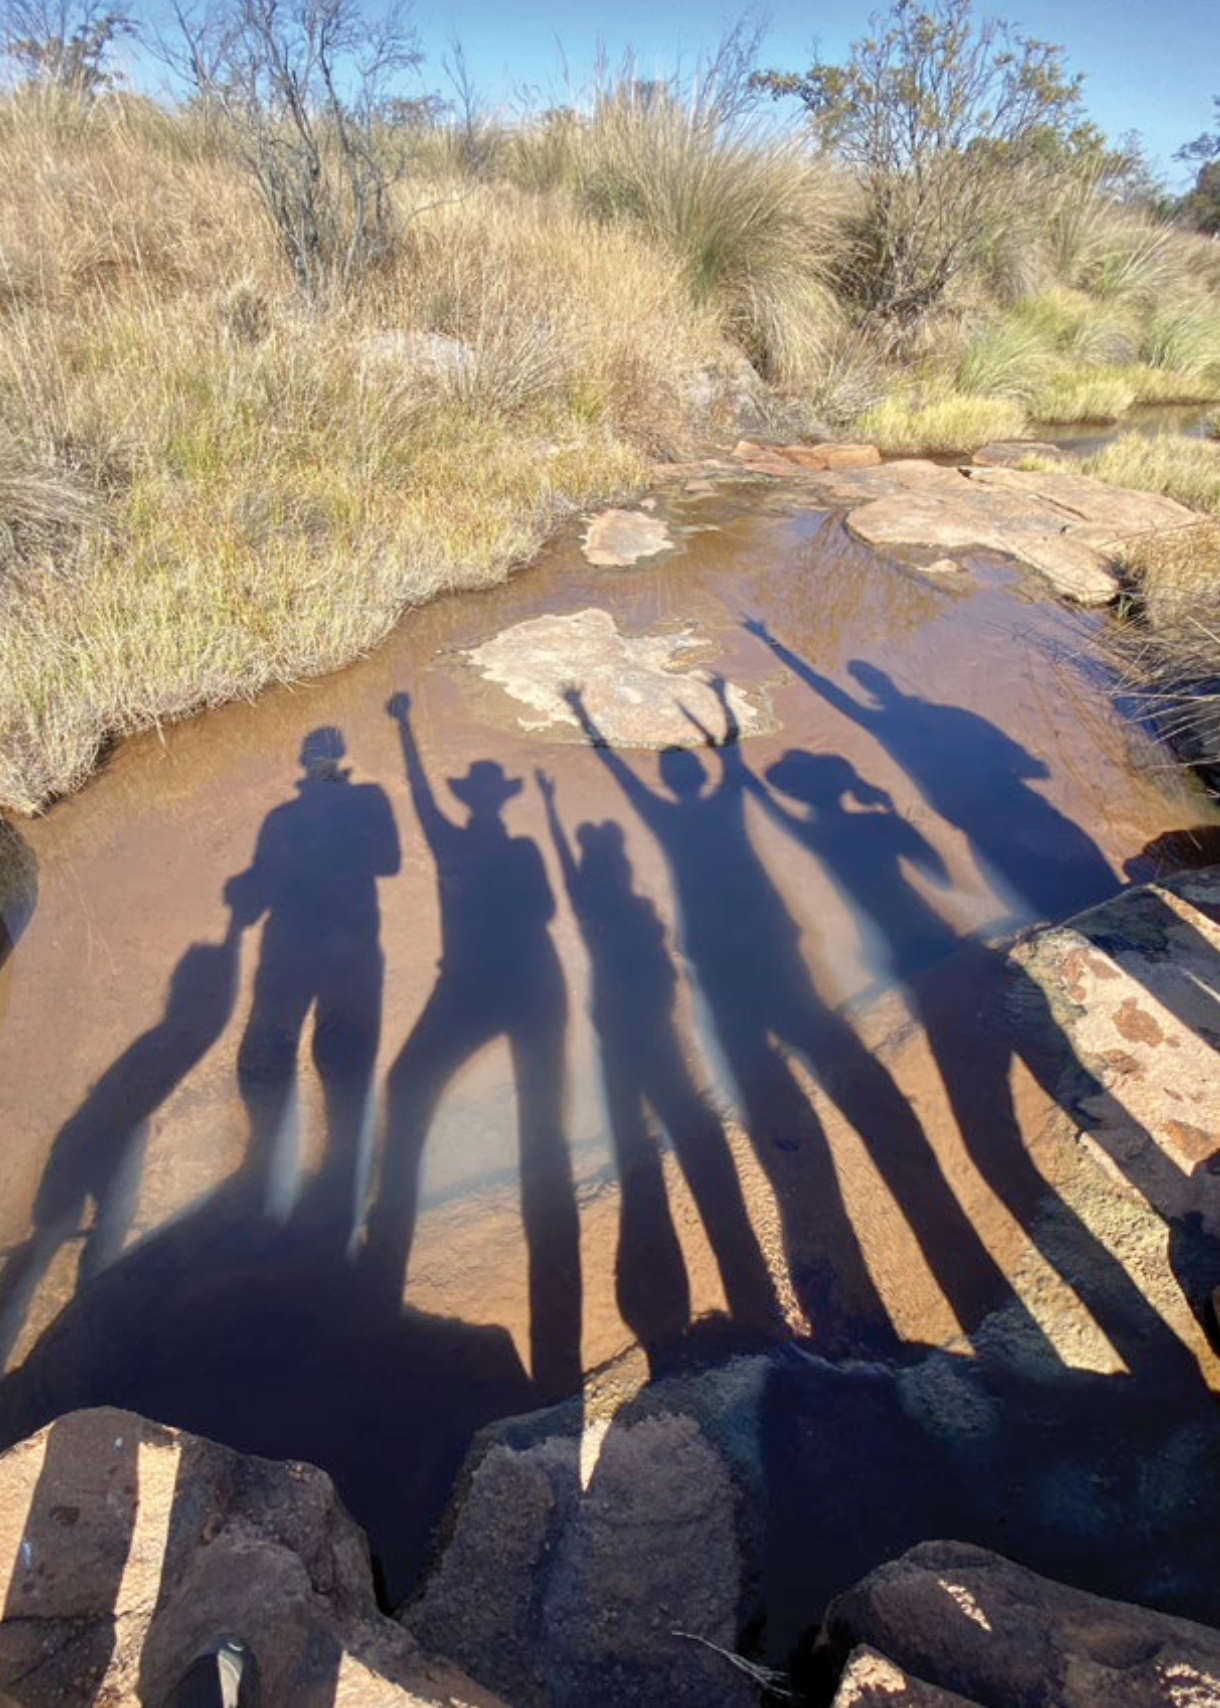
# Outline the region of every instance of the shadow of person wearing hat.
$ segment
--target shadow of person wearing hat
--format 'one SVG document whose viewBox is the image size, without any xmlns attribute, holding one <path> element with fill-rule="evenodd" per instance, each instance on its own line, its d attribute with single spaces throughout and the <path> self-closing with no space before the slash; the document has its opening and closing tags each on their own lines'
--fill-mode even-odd
<svg viewBox="0 0 1220 1708">
<path fill-rule="evenodd" d="M 283 1136 L 303 1028 L 313 1010 L 312 1051 L 325 1101 L 328 1151 L 311 1199 L 311 1213 L 349 1238 L 356 1221 L 361 1140 L 380 1034 L 383 976 L 377 879 L 399 871 L 401 848 L 387 794 L 376 784 L 352 784 L 340 730 L 325 728 L 310 732 L 302 745 L 296 797 L 273 810 L 263 825 L 251 866 L 229 880 L 224 893 L 238 925 L 249 926 L 266 913 L 251 1010 L 238 1053 L 238 1082 L 251 1123 L 246 1178 L 261 1181 L 269 1208 L 276 1194 Z"/>
<path fill-rule="evenodd" d="M 464 1063 L 491 1040 L 505 1036 L 511 1051 L 518 1098 L 522 1214 L 528 1248 L 532 1367 L 535 1380 L 548 1396 L 574 1392 L 580 1387 L 581 1292 L 578 1213 L 564 1124 L 566 985 L 549 929 L 556 905 L 538 848 L 531 839 L 510 835 L 501 813 L 524 786 L 493 760 L 477 760 L 448 786 L 470 816 L 458 826 L 438 807 L 409 723 L 409 696 L 398 693 L 386 708 L 399 727 L 412 800 L 437 865 L 442 943 L 439 977 L 428 1003 L 389 1072 L 384 1144 L 378 1193 L 369 1217 L 367 1257 L 383 1287 L 403 1287 L 417 1218 L 420 1162 L 431 1122 L 444 1090 Z"/>
</svg>

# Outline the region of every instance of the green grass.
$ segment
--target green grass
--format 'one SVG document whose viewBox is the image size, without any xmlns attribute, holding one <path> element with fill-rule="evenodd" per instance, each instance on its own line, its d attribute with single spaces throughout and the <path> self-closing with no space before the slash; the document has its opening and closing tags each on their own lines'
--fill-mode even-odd
<svg viewBox="0 0 1220 1708">
<path fill-rule="evenodd" d="M 992 397 L 949 394 L 923 404 L 901 397 L 891 397 L 869 410 L 856 421 L 855 430 L 860 437 L 877 445 L 884 453 L 900 455 L 947 454 L 971 451 L 989 442 L 1019 437 L 1026 427 L 1026 413 L 1020 402 L 1010 397 Z"/>
<path fill-rule="evenodd" d="M 1164 493 L 1193 508 L 1220 516 L 1220 443 L 1176 434 L 1163 434 L 1152 437 L 1129 432 L 1082 462 L 1081 471 L 1116 485 Z"/>
</svg>

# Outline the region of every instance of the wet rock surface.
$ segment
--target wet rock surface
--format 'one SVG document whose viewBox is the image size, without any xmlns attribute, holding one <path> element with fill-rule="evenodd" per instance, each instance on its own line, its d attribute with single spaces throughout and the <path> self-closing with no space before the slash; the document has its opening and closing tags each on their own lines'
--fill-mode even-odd
<svg viewBox="0 0 1220 1708">
<path fill-rule="evenodd" d="M 1058 594 L 1084 606 L 1109 603 L 1119 590 L 1115 564 L 1122 544 L 1157 530 L 1187 526 L 1195 520 L 1193 513 L 1175 501 L 1156 494 L 1130 492 L 1065 471 L 1025 472 L 1008 467 L 947 468 L 919 458 L 887 463 L 875 471 L 858 470 L 813 477 L 812 484 L 837 501 L 851 505 L 846 524 L 856 537 L 877 548 L 919 547 L 942 551 L 990 550 L 1007 554 L 1043 574 Z"/>
<path fill-rule="evenodd" d="M 0 1458 L 0 1523 L 3 1527 L 3 1616 L 0 1620 L 0 1685 L 26 1708 L 68 1708 L 72 1705 L 163 1703 L 196 1659 L 225 1640 L 239 1642 L 253 1657 L 264 1703 L 323 1708 L 345 1701 L 375 1708 L 493 1700 L 446 1664 L 428 1662 L 404 1631 L 377 1611 L 366 1541 L 339 1503 L 329 1477 L 311 1466 L 246 1458 L 211 1442 L 113 1408 L 66 1415 Z"/>
<path fill-rule="evenodd" d="M 1121 1708 L 1143 1708 L 1162 1703 L 1202 1705 L 1220 1701 L 1220 1630 L 1098 1597 L 1041 1577 L 1007 1559 L 959 1542 L 928 1542 L 873 1573 L 831 1605 L 826 1618 L 825 1638 L 841 1652 L 866 1643 L 902 1669 L 956 1696 L 902 1697 L 912 1703 L 966 1700 L 996 1708 L 1015 1703 L 1047 1703 L 1062 1708 L 1092 1708 L 1101 1703 Z M 879 1702 L 881 1695 L 855 1695 L 835 1701 Z"/>
<path fill-rule="evenodd" d="M 582 542 L 583 553 L 589 563 L 598 567 L 621 568 L 630 567 L 639 561 L 673 549 L 674 543 L 665 520 L 641 510 L 612 509 L 600 513 L 589 520 Z"/>
<path fill-rule="evenodd" d="M 698 747 L 736 733 L 747 735 L 775 726 L 759 705 L 734 686 L 727 686 L 723 702 L 705 671 L 682 668 L 683 660 L 698 650 L 699 642 L 688 629 L 633 637 L 621 633 L 610 612 L 591 608 L 574 613 L 543 616 L 512 626 L 464 655 L 479 672 L 529 710 L 517 715 L 521 728 L 541 731 L 558 725 L 581 733 L 582 719 L 567 697 L 578 688 L 586 712 L 605 744 L 618 748 Z M 736 731 L 730 730 L 725 711 L 731 715 Z"/>
</svg>

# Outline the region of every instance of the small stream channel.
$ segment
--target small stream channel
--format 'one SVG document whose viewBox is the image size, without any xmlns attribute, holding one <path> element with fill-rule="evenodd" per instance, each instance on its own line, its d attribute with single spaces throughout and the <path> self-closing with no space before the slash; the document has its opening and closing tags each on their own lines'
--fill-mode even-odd
<svg viewBox="0 0 1220 1708">
<path fill-rule="evenodd" d="M 592 569 L 570 530 L 506 587 L 425 607 L 372 657 L 335 676 L 126 743 L 87 790 L 22 831 L 38 870 L 38 905 L 0 972 L 0 1122 L 3 1126 L 0 1434 L 7 1443 L 71 1405 L 119 1403 L 255 1452 L 322 1463 L 373 1540 L 394 1598 L 409 1586 L 472 1432 L 485 1422 L 558 1398 L 638 1340 L 659 1372 L 675 1357 L 797 1334 L 818 1352 L 886 1356 L 969 1337 L 1004 1298 L 1029 1237 L 989 1177 L 984 1133 L 962 1134 L 952 1061 L 990 1073 L 984 1012 L 993 940 L 1214 852 L 1220 814 L 1119 709 L 1091 639 L 1105 617 L 1068 610 L 1002 560 L 979 556 L 958 576 L 928 576 L 872 554 L 792 491 L 743 483 L 661 502 L 678 546 L 629 570 Z M 678 770 L 648 751 L 608 760 L 573 729 L 528 732 L 512 699 L 474 674 L 462 652 L 528 616 L 605 609 L 626 635 L 693 631 L 699 661 L 765 703 L 773 728 L 727 751 L 693 750 Z M 421 819 L 387 703 L 401 689 L 434 812 Z M 1044 1090 L 1017 1072 L 1002 1094 L 1030 1135 L 1054 1112 Z M 591 852 L 582 890 L 566 874 L 536 773 L 544 773 L 569 846 Z M 476 801 L 492 838 L 464 878 L 461 832 Z M 919 998 L 937 968 L 954 1017 Z"/>
</svg>

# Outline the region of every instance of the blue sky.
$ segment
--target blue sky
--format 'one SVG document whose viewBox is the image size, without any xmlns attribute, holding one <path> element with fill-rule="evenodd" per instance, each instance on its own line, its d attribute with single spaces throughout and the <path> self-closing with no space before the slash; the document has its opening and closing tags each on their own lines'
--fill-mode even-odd
<svg viewBox="0 0 1220 1708">
<path fill-rule="evenodd" d="M 1068 69 L 1086 74 L 1085 95 L 1091 117 L 1112 137 L 1138 129 L 1150 155 L 1178 188 L 1192 181 L 1193 170 L 1171 161 L 1174 150 L 1213 125 L 1213 96 L 1220 95 L 1220 3 L 1216 0 L 1013 0 L 1013 5 L 978 5 L 979 14 L 995 13 L 1021 25 L 1028 34 L 1064 46 Z M 666 74 L 678 61 L 691 66 L 741 13 L 704 0 L 675 4 L 628 0 L 581 13 L 567 0 L 417 0 L 411 12 L 427 57 L 423 78 L 430 87 L 439 86 L 442 56 L 453 37 L 461 41 L 475 86 L 490 103 L 510 103 L 515 89 L 527 85 L 547 97 L 564 98 L 564 57 L 578 88 L 592 64 L 600 41 L 614 64 L 630 45 L 644 74 Z M 824 60 L 834 60 L 861 31 L 874 5 L 829 0 L 813 5 L 776 0 L 765 13 L 770 19 L 762 56 L 766 65 L 804 70 L 816 37 Z"/>
</svg>

